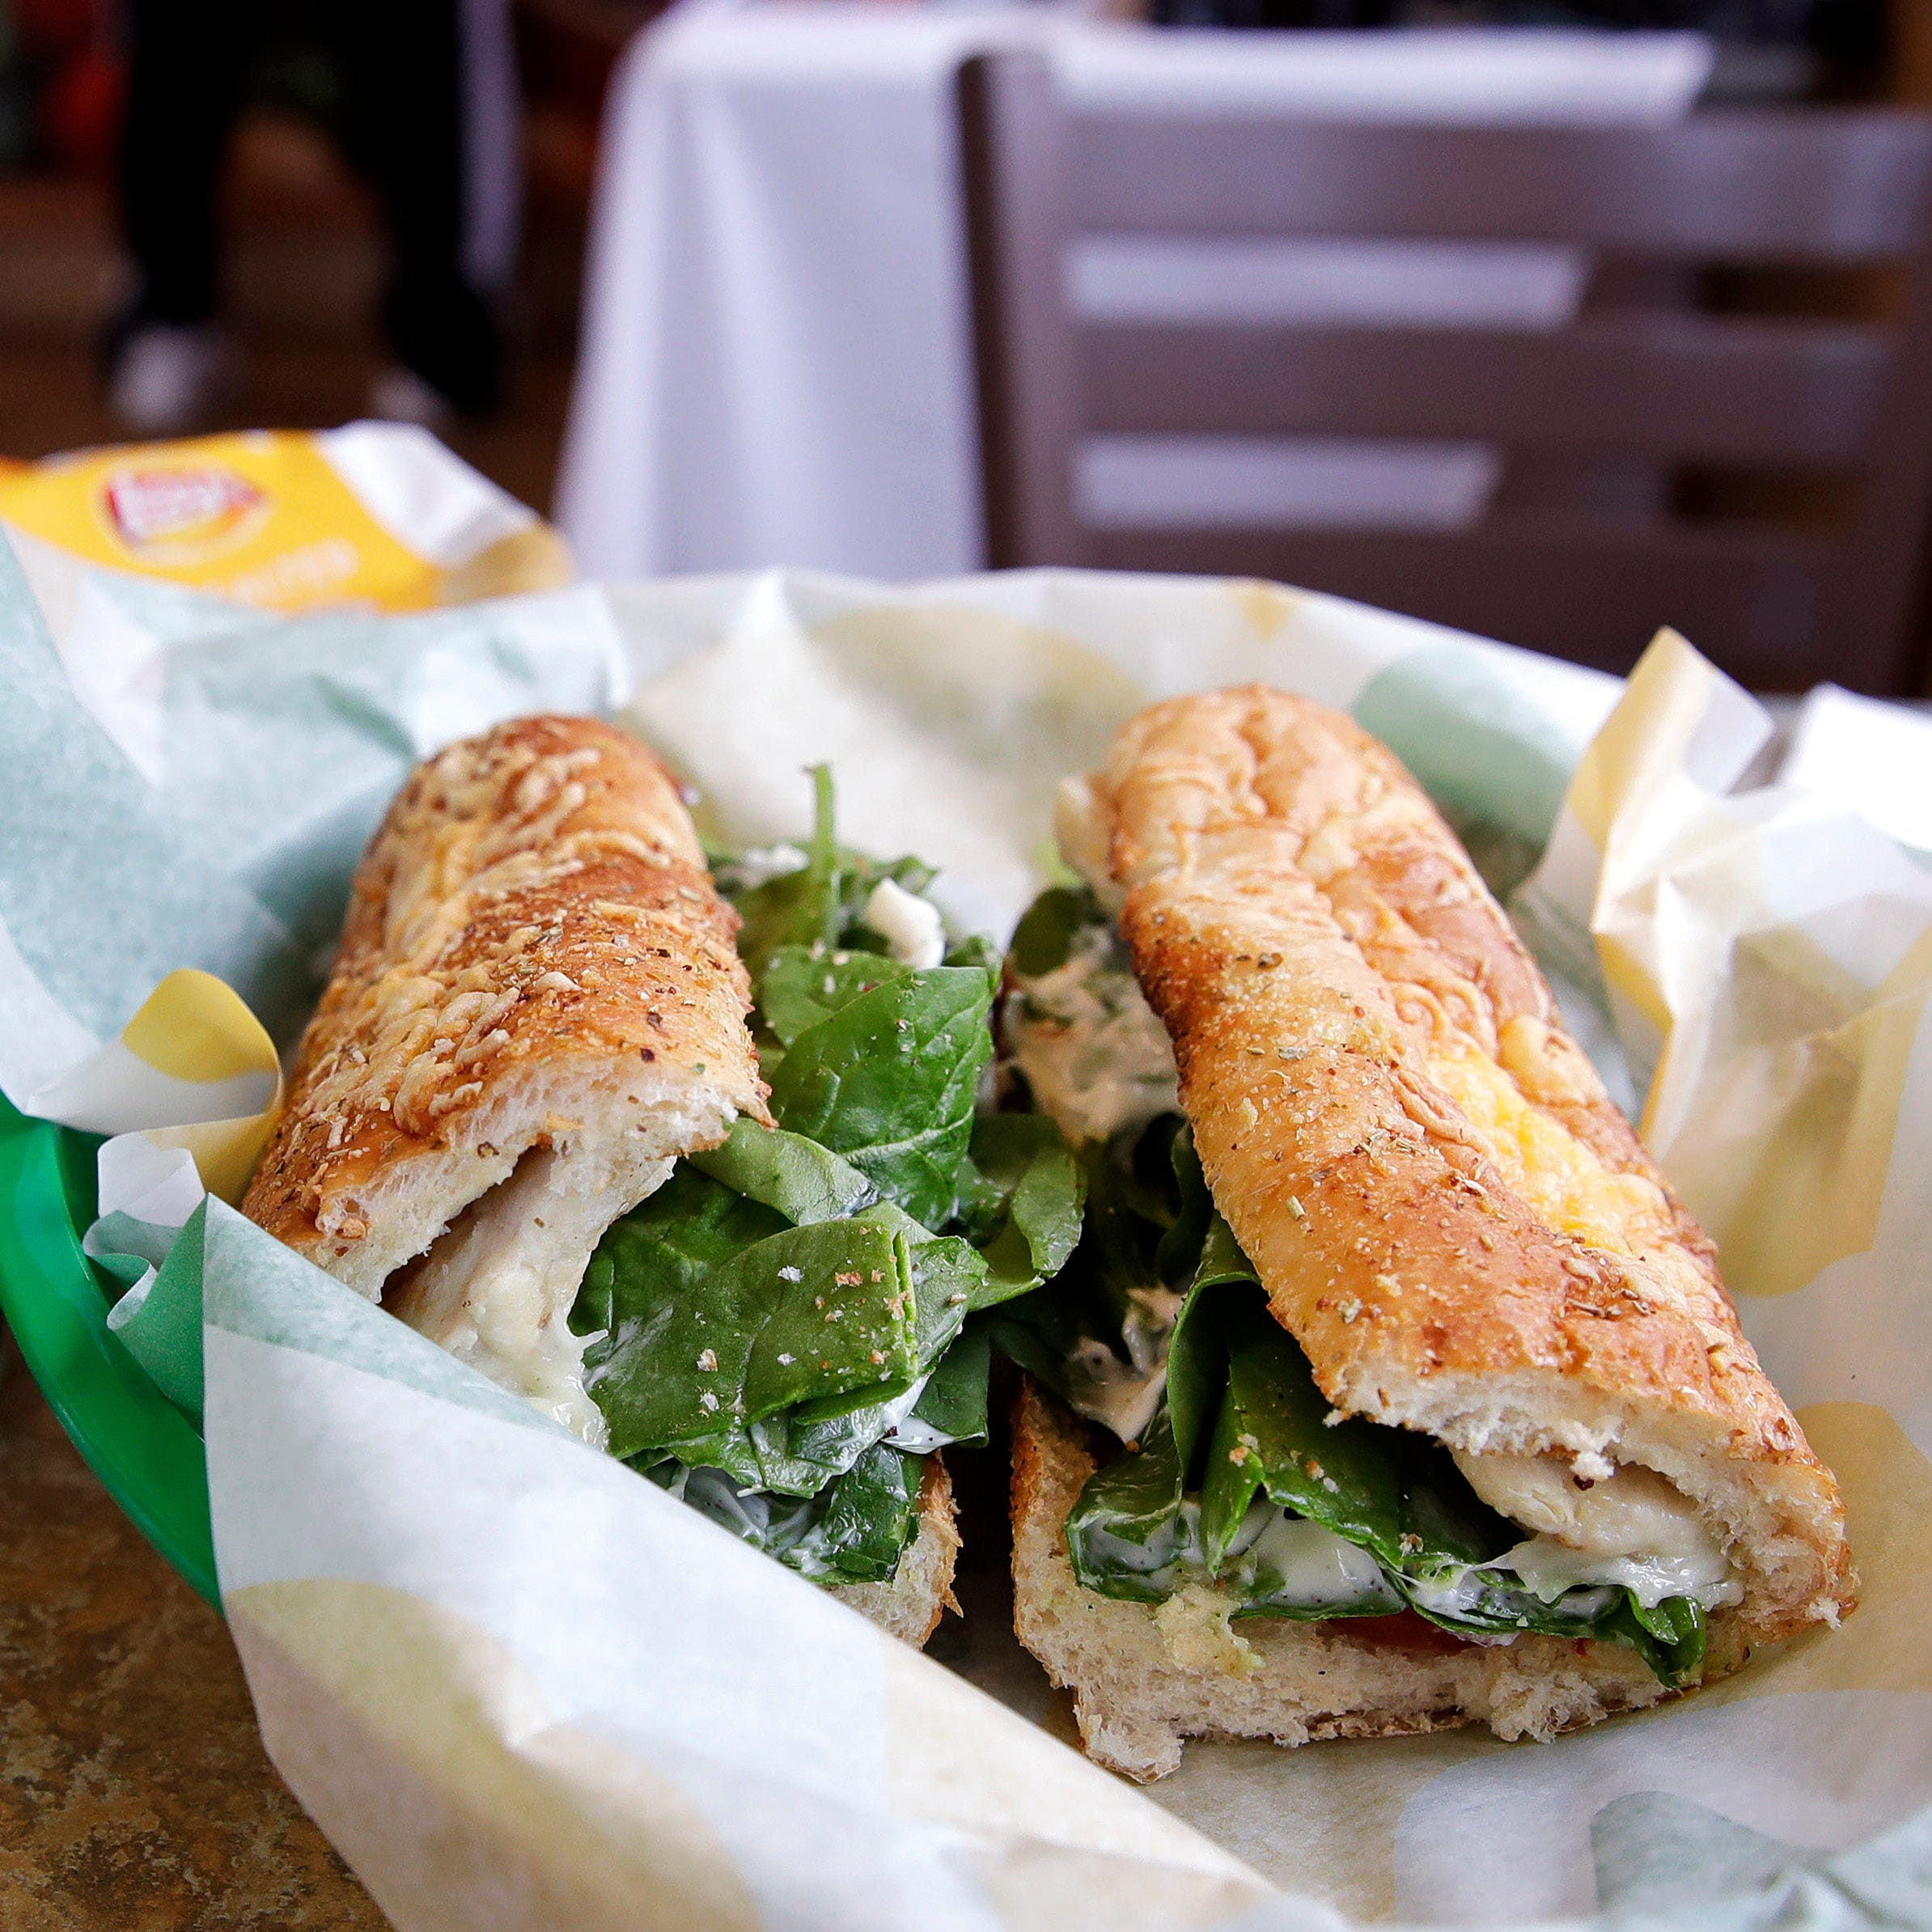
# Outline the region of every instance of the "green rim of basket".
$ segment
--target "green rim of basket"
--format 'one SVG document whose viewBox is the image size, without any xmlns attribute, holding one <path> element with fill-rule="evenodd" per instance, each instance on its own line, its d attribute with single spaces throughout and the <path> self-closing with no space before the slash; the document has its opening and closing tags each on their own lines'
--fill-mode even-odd
<svg viewBox="0 0 1932 1932">
<path fill-rule="evenodd" d="M 75 1447 L 129 1517 L 170 1565 L 208 1601 L 219 1608 L 204 1443 L 194 1428 L 161 1394 L 105 1324 L 111 1299 L 82 1250 L 81 1238 L 95 1212 L 95 1154 L 101 1138 L 23 1116 L 0 1096 L 0 1309 L 35 1379 Z"/>
</svg>

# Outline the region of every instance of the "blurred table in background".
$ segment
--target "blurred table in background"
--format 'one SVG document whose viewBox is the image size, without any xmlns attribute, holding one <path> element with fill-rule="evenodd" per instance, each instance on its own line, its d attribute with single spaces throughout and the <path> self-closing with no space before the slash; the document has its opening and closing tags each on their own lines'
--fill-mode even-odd
<svg viewBox="0 0 1932 1932">
<path fill-rule="evenodd" d="M 12 1932 L 376 1932 L 388 1923 L 297 1804 L 265 1757 L 244 1680 L 222 1621 L 165 1566 L 79 1460 L 0 1328 L 0 1924 Z"/>
<path fill-rule="evenodd" d="M 556 511 L 587 574 L 615 578 L 778 564 L 896 578 L 972 570 L 982 564 L 979 470 L 953 79 L 962 59 L 988 49 L 1040 46 L 1070 99 L 1162 113 L 1297 115 L 1417 124 L 1670 122 L 1691 108 L 1710 71 L 1710 47 L 1693 36 L 1510 30 L 1345 34 L 1182 32 L 1070 19 L 1047 14 L 832 6 L 680 10 L 639 36 L 616 76 L 607 112 L 579 363 Z M 1272 252 L 1163 250 L 1140 243 L 1090 248 L 1069 264 L 1074 300 L 1087 313 L 1442 320 L 1561 327 L 1580 302 L 1589 264 L 1564 248 L 1313 244 Z M 1481 514 L 1497 466 L 1481 444 L 1431 448 L 1256 449 L 1107 456 L 1087 467 L 1091 486 L 1127 512 L 1234 499 L 1290 520 L 1341 502 L 1407 527 L 1449 527 Z"/>
</svg>

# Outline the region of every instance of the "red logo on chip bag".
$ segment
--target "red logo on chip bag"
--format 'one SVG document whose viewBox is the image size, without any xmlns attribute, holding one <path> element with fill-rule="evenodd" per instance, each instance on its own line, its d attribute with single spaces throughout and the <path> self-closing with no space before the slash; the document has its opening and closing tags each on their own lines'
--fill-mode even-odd
<svg viewBox="0 0 1932 1932">
<path fill-rule="evenodd" d="M 138 555 L 206 549 L 233 538 L 266 503 L 263 493 L 244 477 L 230 470 L 210 467 L 193 468 L 128 468 L 111 472 L 104 483 L 104 498 L 110 526 L 124 546 Z"/>
</svg>

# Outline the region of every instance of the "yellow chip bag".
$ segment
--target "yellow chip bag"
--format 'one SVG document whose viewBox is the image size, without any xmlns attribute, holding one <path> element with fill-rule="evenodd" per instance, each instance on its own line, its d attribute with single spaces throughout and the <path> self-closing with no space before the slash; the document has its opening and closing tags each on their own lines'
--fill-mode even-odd
<svg viewBox="0 0 1932 1932">
<path fill-rule="evenodd" d="M 417 427 L 360 422 L 326 432 L 255 431 L 84 451 L 0 472 L 0 522 L 83 561 L 163 578 L 262 608 L 290 613 L 333 606 L 400 612 L 557 586 L 572 574 L 568 551 L 556 531 Z"/>
</svg>

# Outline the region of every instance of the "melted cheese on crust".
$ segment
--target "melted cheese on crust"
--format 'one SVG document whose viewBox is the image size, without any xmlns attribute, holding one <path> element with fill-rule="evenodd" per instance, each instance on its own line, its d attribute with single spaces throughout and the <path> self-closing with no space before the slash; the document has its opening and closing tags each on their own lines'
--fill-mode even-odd
<svg viewBox="0 0 1932 1932">
<path fill-rule="evenodd" d="M 1455 1102 L 1510 1186 L 1549 1226 L 1598 1248 L 1635 1258 L 1669 1246 L 1676 1226 L 1663 1189 L 1642 1173 L 1615 1171 L 1560 1121 L 1527 1098 L 1513 1073 L 1463 1039 L 1439 1041 L 1427 1057 L 1430 1078 Z"/>
</svg>

